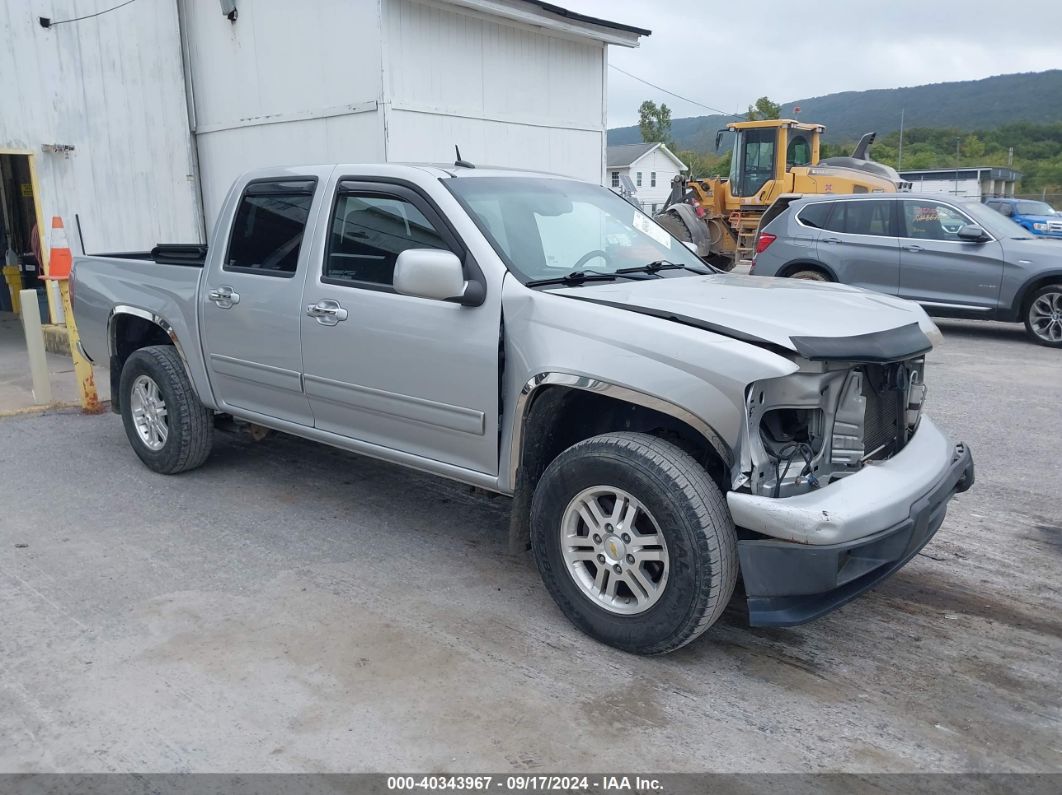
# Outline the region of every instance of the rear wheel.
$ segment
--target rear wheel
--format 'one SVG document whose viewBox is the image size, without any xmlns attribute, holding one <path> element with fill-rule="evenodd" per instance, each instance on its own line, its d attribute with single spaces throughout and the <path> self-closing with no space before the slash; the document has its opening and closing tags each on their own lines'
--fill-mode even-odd
<svg viewBox="0 0 1062 795">
<path fill-rule="evenodd" d="M 143 348 L 134 352 L 125 362 L 120 379 L 121 411 L 126 434 L 135 453 L 151 470 L 165 474 L 174 474 L 200 466 L 210 454 L 213 438 L 213 413 L 200 403 L 186 375 L 178 353 L 174 347 L 162 345 Z"/>
<path fill-rule="evenodd" d="M 540 573 L 551 595 L 571 622 L 595 639 L 630 652 L 649 655 L 669 652 L 697 638 L 719 618 L 733 591 L 738 570 L 735 529 L 720 490 L 693 458 L 671 443 L 641 433 L 615 433 L 594 437 L 572 446 L 550 464 L 536 488 L 532 505 L 532 546 Z"/>
<path fill-rule="evenodd" d="M 828 282 L 833 281 L 828 275 L 821 271 L 813 268 L 800 268 L 788 274 L 789 278 L 801 279 L 806 280 L 822 282 Z"/>
<path fill-rule="evenodd" d="M 1034 342 L 1051 347 L 1062 347 L 1062 284 L 1052 284 L 1041 288 L 1034 293 L 1026 309 L 1024 320 L 1027 333 Z"/>
</svg>

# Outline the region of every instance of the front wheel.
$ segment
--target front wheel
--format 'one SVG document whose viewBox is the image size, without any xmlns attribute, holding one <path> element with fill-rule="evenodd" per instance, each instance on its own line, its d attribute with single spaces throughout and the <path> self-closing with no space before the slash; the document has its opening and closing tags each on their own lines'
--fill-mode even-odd
<svg viewBox="0 0 1062 795">
<path fill-rule="evenodd" d="M 531 507 L 532 546 L 539 571 L 552 597 L 572 623 L 595 639 L 635 654 L 661 654 L 684 646 L 708 629 L 721 615 L 733 591 L 738 571 L 735 529 L 721 491 L 691 456 L 669 442 L 652 436 L 624 432 L 597 436 L 572 446 L 551 463 L 538 484 Z"/>
<path fill-rule="evenodd" d="M 1062 284 L 1052 284 L 1039 289 L 1033 295 L 1026 309 L 1024 320 L 1027 333 L 1034 342 L 1051 347 L 1062 347 Z"/>
<path fill-rule="evenodd" d="M 120 379 L 121 411 L 126 434 L 135 453 L 153 471 L 165 474 L 174 474 L 200 466 L 210 454 L 213 438 L 213 413 L 200 403 L 186 374 L 178 353 L 173 346 L 150 346 L 135 351 L 125 362 Z"/>
</svg>

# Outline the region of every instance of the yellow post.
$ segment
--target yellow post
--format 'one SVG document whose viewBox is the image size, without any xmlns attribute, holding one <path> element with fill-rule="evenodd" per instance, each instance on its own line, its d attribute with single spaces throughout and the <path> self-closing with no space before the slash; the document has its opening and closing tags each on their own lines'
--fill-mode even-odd
<svg viewBox="0 0 1062 795">
<path fill-rule="evenodd" d="M 22 285 L 21 272 L 17 265 L 5 265 L 2 270 L 11 298 L 12 310 L 14 314 L 19 315 L 21 312 L 21 294 Z"/>
<path fill-rule="evenodd" d="M 79 338 L 72 310 L 68 279 L 63 279 L 58 282 L 67 328 L 71 353 L 78 385 L 83 412 L 93 414 L 102 412 L 103 408 L 100 403 L 94 381 L 94 375 L 92 365 L 81 352 L 79 345 Z"/>
</svg>

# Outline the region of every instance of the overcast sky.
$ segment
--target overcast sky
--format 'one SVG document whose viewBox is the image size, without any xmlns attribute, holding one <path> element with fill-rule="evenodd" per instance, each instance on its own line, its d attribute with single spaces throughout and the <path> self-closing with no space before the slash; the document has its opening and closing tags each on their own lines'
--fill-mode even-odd
<svg viewBox="0 0 1062 795">
<path fill-rule="evenodd" d="M 748 2 L 722 0 L 552 0 L 571 10 L 652 30 L 638 48 L 609 47 L 611 64 L 685 97 L 728 112 L 743 111 L 760 95 L 782 102 L 837 92 L 975 79 L 1001 74 L 1062 68 L 1062 2 L 1058 0 L 885 0 L 816 0 L 812 3 L 771 0 Z M 609 73 L 609 127 L 636 124 L 638 106 L 644 98 L 667 102 L 674 118 L 711 114 L 709 110 L 663 94 L 610 68 Z"/>
</svg>

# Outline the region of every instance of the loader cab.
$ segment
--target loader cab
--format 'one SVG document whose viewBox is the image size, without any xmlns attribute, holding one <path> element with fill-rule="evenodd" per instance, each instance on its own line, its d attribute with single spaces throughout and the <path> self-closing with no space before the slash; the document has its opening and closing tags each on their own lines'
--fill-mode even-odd
<svg viewBox="0 0 1062 795">
<path fill-rule="evenodd" d="M 819 161 L 820 137 L 825 128 L 820 125 L 802 124 L 790 119 L 767 120 L 733 123 L 727 126 L 735 135 L 729 183 L 731 195 L 739 198 L 756 196 L 773 180 L 782 181 L 792 168 L 813 166 Z M 768 204 L 772 197 L 768 195 L 763 197 Z"/>
</svg>

